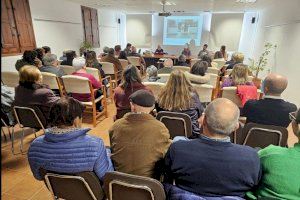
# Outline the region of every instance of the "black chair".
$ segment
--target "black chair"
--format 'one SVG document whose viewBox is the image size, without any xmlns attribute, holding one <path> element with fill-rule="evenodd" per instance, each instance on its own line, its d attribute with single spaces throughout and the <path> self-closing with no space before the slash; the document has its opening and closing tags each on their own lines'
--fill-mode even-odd
<svg viewBox="0 0 300 200">
<path fill-rule="evenodd" d="M 40 169 L 40 174 L 44 177 L 44 181 L 47 187 L 51 193 L 54 199 L 78 200 L 103 200 L 105 196 L 100 182 L 98 178 L 94 172 L 83 172 L 72 174 L 64 174 L 60 173 L 52 172 L 42 169 Z"/>
<path fill-rule="evenodd" d="M 183 136 L 188 137 L 192 136 L 192 123 L 190 118 L 189 115 L 182 113 L 173 112 L 165 111 L 161 111 L 159 112 L 158 113 L 156 119 L 160 121 L 165 124 L 165 125 L 169 131 L 171 139 L 172 139 L 176 136 Z"/>
<path fill-rule="evenodd" d="M 275 145 L 285 147 L 287 146 L 288 130 L 284 127 L 282 127 L 270 125 L 265 125 L 253 123 L 247 123 L 243 128 L 237 135 L 237 143 L 240 144 L 250 146 L 256 148 L 254 147 L 264 148 L 272 144 Z"/>
<path fill-rule="evenodd" d="M 12 133 L 14 130 L 14 125 L 11 125 L 9 119 L 7 115 L 2 109 L 1 107 L 1 133 L 3 134 L 5 142 L 6 140 L 7 142 L 7 137 L 3 129 L 5 127 L 7 128 L 10 139 L 11 139 L 11 133 L 10 128 L 12 128 Z"/>
<path fill-rule="evenodd" d="M 119 172 L 107 172 L 104 178 L 104 190 L 108 200 L 165 200 L 166 198 L 163 186 L 160 182 L 156 180 L 151 178 L 138 176 Z"/>
<path fill-rule="evenodd" d="M 41 111 L 37 106 L 25 107 L 17 106 L 13 106 L 13 108 L 16 119 L 22 130 L 21 143 L 20 148 L 20 152 L 23 153 L 23 146 L 24 132 L 24 128 L 26 127 L 35 129 L 35 131 L 34 133 L 36 138 L 36 131 L 40 130 L 41 128 L 45 133 L 45 127 L 47 126 L 47 122 L 45 117 Z M 15 154 L 14 149 L 14 133 L 12 133 L 12 153 Z"/>
</svg>

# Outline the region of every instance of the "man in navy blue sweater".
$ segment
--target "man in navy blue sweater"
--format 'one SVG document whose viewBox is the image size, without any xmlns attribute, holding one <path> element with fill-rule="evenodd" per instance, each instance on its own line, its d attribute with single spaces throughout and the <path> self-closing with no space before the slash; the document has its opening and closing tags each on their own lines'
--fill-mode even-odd
<svg viewBox="0 0 300 200">
<path fill-rule="evenodd" d="M 238 128 L 238 120 L 240 113 L 238 108 L 234 103 L 227 99 L 219 98 L 210 103 L 206 109 L 204 114 L 199 120 L 203 127 L 203 132 L 199 138 L 191 140 L 174 142 L 170 147 L 165 158 L 166 178 L 167 182 L 174 180 L 179 188 L 204 197 L 210 197 L 233 196 L 244 197 L 245 193 L 258 184 L 261 176 L 261 170 L 260 161 L 257 152 L 250 147 L 237 145 L 230 142 L 229 134 Z"/>
</svg>

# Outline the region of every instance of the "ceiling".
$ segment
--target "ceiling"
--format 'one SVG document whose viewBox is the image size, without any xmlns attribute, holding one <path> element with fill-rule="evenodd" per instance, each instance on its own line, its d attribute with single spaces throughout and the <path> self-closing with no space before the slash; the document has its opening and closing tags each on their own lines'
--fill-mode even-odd
<svg viewBox="0 0 300 200">
<path fill-rule="evenodd" d="M 258 0 L 254 3 L 244 3 L 236 2 L 236 0 L 166 0 L 172 4 L 174 3 L 177 5 L 167 5 L 165 8 L 166 11 L 171 12 L 184 12 L 188 13 L 195 12 L 207 11 L 216 12 L 241 12 L 255 10 L 259 10 L 264 8 L 269 5 L 275 4 L 277 0 Z M 95 8 L 102 8 L 106 9 L 117 10 L 128 14 L 131 13 L 141 13 L 162 12 L 162 5 L 160 4 L 161 0 L 68 0 L 83 5 Z"/>
</svg>

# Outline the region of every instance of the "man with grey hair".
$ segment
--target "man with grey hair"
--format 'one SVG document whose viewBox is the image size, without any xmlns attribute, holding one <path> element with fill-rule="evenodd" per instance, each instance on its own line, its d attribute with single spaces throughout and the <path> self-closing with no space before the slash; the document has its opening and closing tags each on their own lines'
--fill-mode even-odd
<svg viewBox="0 0 300 200">
<path fill-rule="evenodd" d="M 65 75 L 64 71 L 58 67 L 58 65 L 57 56 L 54 54 L 49 54 L 49 53 L 44 55 L 43 60 L 44 65 L 43 66 L 39 68 L 41 72 L 46 72 L 54 74 L 58 77 L 63 77 L 61 76 Z"/>
<path fill-rule="evenodd" d="M 163 63 L 164 67 L 158 70 L 158 74 L 172 74 L 170 73 L 174 70 L 173 67 L 173 60 L 169 58 L 165 60 L 164 61 Z"/>
<path fill-rule="evenodd" d="M 178 58 L 177 66 L 189 66 L 186 61 L 186 56 L 183 54 L 181 54 Z"/>
<path fill-rule="evenodd" d="M 175 180 L 177 187 L 169 186 L 172 190 L 178 190 L 185 194 L 187 191 L 203 197 L 210 197 L 233 196 L 244 197 L 245 193 L 250 190 L 258 184 L 261 176 L 260 161 L 257 152 L 252 148 L 247 146 L 243 146 L 231 143 L 229 135 L 239 127 L 238 119 L 240 113 L 238 107 L 230 100 L 223 98 L 218 98 L 210 103 L 207 107 L 203 115 L 199 120 L 203 128 L 203 132 L 198 138 L 191 140 L 173 142 L 168 151 L 165 158 L 165 173 L 166 181 L 170 183 Z"/>
<path fill-rule="evenodd" d="M 243 109 L 243 114 L 247 119 L 246 123 L 251 122 L 260 124 L 280 126 L 284 127 L 288 127 L 291 121 L 289 118 L 289 113 L 296 111 L 297 107 L 293 104 L 283 100 L 281 95 L 287 87 L 288 83 L 287 78 L 279 74 L 271 73 L 265 79 L 262 85 L 262 89 L 264 93 L 264 98 L 259 100 L 251 100 L 247 101 Z"/>
<path fill-rule="evenodd" d="M 101 58 L 101 62 L 109 62 L 114 64 L 114 65 L 117 69 L 119 73 L 118 74 L 120 79 L 121 77 L 122 72 L 121 74 L 122 70 L 123 72 L 123 68 L 118 58 L 115 57 L 115 52 L 114 48 L 109 48 L 107 54 L 106 56 L 105 54 L 105 56 Z"/>
</svg>

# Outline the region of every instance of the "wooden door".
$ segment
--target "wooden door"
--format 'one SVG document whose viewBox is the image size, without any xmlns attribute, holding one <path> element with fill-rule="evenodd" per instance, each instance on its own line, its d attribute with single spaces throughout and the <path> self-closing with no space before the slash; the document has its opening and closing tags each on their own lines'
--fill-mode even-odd
<svg viewBox="0 0 300 200">
<path fill-rule="evenodd" d="M 14 14 L 16 26 L 17 28 L 19 41 L 21 53 L 22 52 L 26 50 L 31 50 L 35 48 L 36 47 L 32 22 L 28 0 L 12 0 L 12 5 L 14 10 L 15 10 Z"/>
<path fill-rule="evenodd" d="M 92 30 L 91 21 L 91 13 L 89 8 L 85 7 L 82 6 L 83 25 L 84 27 L 84 37 L 85 41 L 90 43 L 93 44 Z"/>
<path fill-rule="evenodd" d="M 16 28 L 14 21 L 13 11 L 12 6 L 10 0 L 1 0 L 1 40 L 2 50 L 2 54 L 12 54 L 20 52 L 19 47 L 18 38 Z"/>
<path fill-rule="evenodd" d="M 97 10 L 95 9 L 91 9 L 91 20 L 92 18 L 91 23 L 92 28 L 93 42 L 93 47 L 100 47 L 99 38 L 99 34 L 98 19 Z"/>
</svg>

